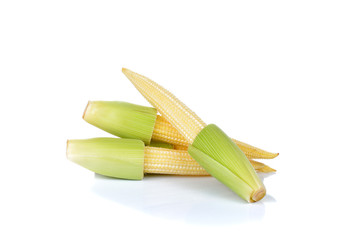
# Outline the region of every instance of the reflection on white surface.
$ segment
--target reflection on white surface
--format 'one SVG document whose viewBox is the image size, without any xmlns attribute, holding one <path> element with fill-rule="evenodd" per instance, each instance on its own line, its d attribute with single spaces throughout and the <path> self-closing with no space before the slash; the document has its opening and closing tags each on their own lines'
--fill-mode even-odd
<svg viewBox="0 0 340 240">
<path fill-rule="evenodd" d="M 268 195 L 260 202 L 250 204 L 245 202 L 235 194 L 215 179 L 211 177 L 196 177 L 148 175 L 141 181 L 124 180 L 105 177 L 96 174 L 93 191 L 100 196 L 115 202 L 151 215 L 163 218 L 177 220 L 181 220 L 189 223 L 210 225 L 223 224 L 236 224 L 256 220 L 261 220 L 265 214 L 265 203 L 271 201 L 276 201 L 272 197 Z"/>
</svg>

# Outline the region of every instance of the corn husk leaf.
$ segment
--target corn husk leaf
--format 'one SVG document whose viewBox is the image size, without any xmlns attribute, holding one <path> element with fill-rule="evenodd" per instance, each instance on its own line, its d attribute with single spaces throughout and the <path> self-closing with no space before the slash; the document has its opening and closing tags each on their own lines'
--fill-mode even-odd
<svg viewBox="0 0 340 240">
<path fill-rule="evenodd" d="M 228 183 L 230 173 L 238 177 L 239 180 L 242 181 L 252 189 L 252 193 L 245 198 L 244 199 L 250 202 L 257 201 L 264 196 L 265 192 L 264 185 L 256 173 L 253 167 L 245 155 L 229 137 L 219 128 L 215 124 L 211 124 L 206 127 L 198 134 L 193 143 L 188 149 L 189 154 L 197 161 L 201 164 L 202 160 L 194 157 L 199 157 L 199 155 L 195 154 L 198 150 L 210 157 L 210 159 L 203 157 L 205 166 L 209 166 L 209 161 L 213 168 L 209 169 L 206 169 L 210 174 L 225 184 L 239 195 L 243 197 L 245 192 L 250 193 L 246 188 L 240 188 L 239 185 L 233 187 L 234 181 Z M 221 170 L 217 170 L 214 166 L 217 166 L 216 162 L 228 169 L 223 176 L 220 173 Z M 227 180 L 222 179 L 224 176 Z M 193 154 L 193 149 L 195 153 Z"/>
<path fill-rule="evenodd" d="M 96 173 L 106 176 L 118 178 L 139 180 L 143 179 L 144 173 L 144 143 L 139 140 L 114 138 L 93 138 L 91 139 L 69 140 L 67 142 L 67 158 L 83 167 L 88 169 Z"/>
<path fill-rule="evenodd" d="M 122 138 L 136 139 L 140 139 L 146 144 L 150 143 L 152 134 L 156 119 L 157 114 L 157 110 L 151 107 L 147 107 L 130 103 L 117 101 L 89 101 L 84 113 L 83 117 L 85 121 L 107 132 Z"/>
</svg>

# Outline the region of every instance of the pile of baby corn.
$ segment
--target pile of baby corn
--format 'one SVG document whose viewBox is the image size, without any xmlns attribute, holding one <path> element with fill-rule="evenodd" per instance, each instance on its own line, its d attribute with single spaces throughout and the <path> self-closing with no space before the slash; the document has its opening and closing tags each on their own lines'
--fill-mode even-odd
<svg viewBox="0 0 340 240">
<path fill-rule="evenodd" d="M 253 159 L 271 159 L 276 157 L 279 153 L 271 153 L 234 139 L 229 138 L 220 128 L 213 124 L 206 124 L 192 111 L 167 90 L 153 81 L 139 74 L 123 68 L 123 72 L 137 89 L 150 103 L 154 107 L 147 107 L 125 102 L 113 101 L 89 101 L 83 115 L 83 119 L 89 123 L 103 130 L 121 138 L 98 138 L 67 141 L 67 158 L 72 161 L 96 173 L 106 176 L 125 179 L 142 180 L 145 174 L 164 174 L 202 176 L 211 175 L 227 186 L 242 198 L 249 202 L 255 202 L 261 200 L 266 194 L 265 187 L 256 172 L 268 173 L 277 171 L 268 166 Z"/>
</svg>

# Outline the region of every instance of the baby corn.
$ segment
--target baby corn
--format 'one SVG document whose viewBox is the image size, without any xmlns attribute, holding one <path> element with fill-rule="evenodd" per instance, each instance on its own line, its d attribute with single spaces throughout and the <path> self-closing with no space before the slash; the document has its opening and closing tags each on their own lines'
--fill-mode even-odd
<svg viewBox="0 0 340 240">
<path fill-rule="evenodd" d="M 174 145 L 174 149 L 187 150 L 190 142 L 180 134 L 177 129 L 170 124 L 163 116 L 157 114 L 157 109 L 124 102 L 112 101 L 89 101 L 83 115 L 84 120 L 93 125 L 114 135 L 124 138 L 140 139 L 148 145 L 150 141 L 155 142 L 161 142 Z M 249 159 L 268 159 L 276 157 L 278 153 L 271 153 L 234 139 L 232 139 L 245 154 Z"/>
<path fill-rule="evenodd" d="M 67 141 L 67 158 L 72 161 L 96 173 L 106 176 L 127 179 L 141 180 L 144 176 L 144 173 L 149 174 L 163 174 L 180 175 L 203 176 L 210 175 L 191 157 L 187 151 L 162 148 L 156 147 L 145 146 L 141 140 L 114 138 L 92 138 L 94 139 L 70 140 Z M 252 160 L 250 160 L 253 166 L 256 170 L 261 172 L 266 165 Z"/>
<path fill-rule="evenodd" d="M 155 147 L 145 146 L 144 167 L 144 173 L 159 174 L 189 175 L 198 176 L 205 176 L 210 174 L 203 169 L 190 155 L 187 150 L 178 150 Z M 250 159 L 250 162 L 256 171 L 265 173 L 270 172 L 275 172 L 276 170 L 271 168 L 264 164 Z"/>
<path fill-rule="evenodd" d="M 213 124 L 207 125 L 192 111 L 167 90 L 158 84 L 143 76 L 123 68 L 123 72 L 126 76 L 143 96 L 150 102 L 165 119 L 169 121 L 189 143 L 188 151 L 191 156 L 209 173 L 231 189 L 242 198 L 249 202 L 255 202 L 260 200 L 265 196 L 266 192 L 265 187 L 257 175 L 254 169 L 245 155 L 240 149 L 223 131 Z"/>
</svg>

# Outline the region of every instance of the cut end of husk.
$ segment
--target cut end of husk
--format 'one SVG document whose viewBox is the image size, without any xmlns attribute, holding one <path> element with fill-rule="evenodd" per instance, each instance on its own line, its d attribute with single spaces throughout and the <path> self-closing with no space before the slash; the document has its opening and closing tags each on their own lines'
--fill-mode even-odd
<svg viewBox="0 0 340 240">
<path fill-rule="evenodd" d="M 266 190 L 265 188 L 261 188 L 253 192 L 252 196 L 251 197 L 251 201 L 249 202 L 256 202 L 262 199 L 266 194 Z"/>
<path fill-rule="evenodd" d="M 67 158 L 83 167 L 88 169 L 94 172 L 105 176 L 126 179 L 141 180 L 144 176 L 144 143 L 139 140 L 114 138 L 91 138 L 93 139 L 67 140 Z"/>
<path fill-rule="evenodd" d="M 85 118 L 86 120 L 87 116 L 88 111 L 87 111 L 90 104 L 91 106 L 92 101 L 88 101 L 88 102 L 83 113 L 82 117 L 86 122 Z"/>
<path fill-rule="evenodd" d="M 146 144 L 150 143 L 157 116 L 157 110 L 151 107 L 147 107 L 130 103 L 117 101 L 89 101 L 83 115 L 83 119 L 87 122 L 105 131 L 121 138 L 138 139 L 142 140 Z"/>
</svg>

